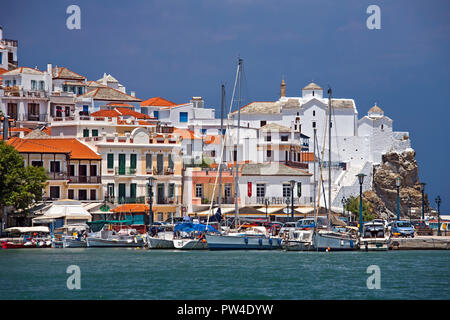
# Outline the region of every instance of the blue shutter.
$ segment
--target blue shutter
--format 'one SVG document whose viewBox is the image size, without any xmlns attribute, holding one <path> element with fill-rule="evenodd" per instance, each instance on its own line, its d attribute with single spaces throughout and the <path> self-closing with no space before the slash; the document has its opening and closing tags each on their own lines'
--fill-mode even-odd
<svg viewBox="0 0 450 320">
<path fill-rule="evenodd" d="M 153 114 L 156 119 L 159 119 L 159 111 L 155 111 L 157 110 L 153 111 Z"/>
<path fill-rule="evenodd" d="M 188 113 L 186 112 L 180 112 L 179 115 L 180 119 L 178 120 L 181 122 L 188 122 Z"/>
</svg>

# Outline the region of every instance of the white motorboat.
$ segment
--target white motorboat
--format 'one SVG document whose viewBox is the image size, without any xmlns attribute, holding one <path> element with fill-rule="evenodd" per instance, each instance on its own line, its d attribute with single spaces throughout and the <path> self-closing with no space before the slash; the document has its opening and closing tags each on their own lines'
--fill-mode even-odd
<svg viewBox="0 0 450 320">
<path fill-rule="evenodd" d="M 103 229 L 97 232 L 88 234 L 86 241 L 87 247 L 142 247 L 144 244 L 143 236 L 137 233 L 136 229 L 122 229 L 118 231 L 110 230 L 104 227 Z"/>
<path fill-rule="evenodd" d="M 390 238 L 389 234 L 387 227 L 385 223 L 376 221 L 371 221 L 373 222 L 368 222 L 363 225 L 363 230 L 362 235 L 359 240 L 360 244 L 360 249 L 367 251 L 381 251 L 388 250 Z"/>
</svg>

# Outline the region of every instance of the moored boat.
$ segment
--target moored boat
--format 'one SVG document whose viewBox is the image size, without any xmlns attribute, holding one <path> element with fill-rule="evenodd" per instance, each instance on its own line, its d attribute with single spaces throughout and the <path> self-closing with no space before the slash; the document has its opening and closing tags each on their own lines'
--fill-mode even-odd
<svg viewBox="0 0 450 320">
<path fill-rule="evenodd" d="M 368 222 L 363 225 L 363 231 L 360 237 L 359 242 L 361 250 L 369 251 L 373 251 L 388 250 L 390 238 L 388 230 L 386 226 L 383 222 Z"/>
<path fill-rule="evenodd" d="M 282 238 L 278 237 L 273 237 L 269 235 L 265 227 L 256 227 L 257 226 L 224 234 L 206 234 L 206 241 L 210 250 L 266 250 L 281 249 Z"/>
<path fill-rule="evenodd" d="M 39 226 L 35 227 L 13 227 L 5 229 L 5 232 L 9 233 L 12 236 L 0 240 L 3 249 L 20 248 L 50 248 L 52 245 L 52 241 L 49 228 L 44 226 Z"/>
</svg>

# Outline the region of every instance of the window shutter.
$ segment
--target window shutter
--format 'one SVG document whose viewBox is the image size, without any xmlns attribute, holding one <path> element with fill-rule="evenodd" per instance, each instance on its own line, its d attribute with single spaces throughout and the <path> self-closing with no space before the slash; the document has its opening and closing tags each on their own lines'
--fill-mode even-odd
<svg viewBox="0 0 450 320">
<path fill-rule="evenodd" d="M 114 154 L 108 154 L 107 157 L 107 168 L 109 169 L 113 169 L 114 167 Z"/>
</svg>

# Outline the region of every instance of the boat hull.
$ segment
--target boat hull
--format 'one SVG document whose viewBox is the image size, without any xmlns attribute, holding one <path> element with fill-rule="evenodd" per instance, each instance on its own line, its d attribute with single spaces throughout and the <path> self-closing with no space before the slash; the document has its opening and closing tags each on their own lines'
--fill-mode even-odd
<svg viewBox="0 0 450 320">
<path fill-rule="evenodd" d="M 350 238 L 337 236 L 332 234 L 322 233 L 315 233 L 314 235 L 313 242 L 314 250 L 319 251 L 351 251 L 357 249 L 356 242 L 355 240 Z"/>
<path fill-rule="evenodd" d="M 90 237 L 86 238 L 86 243 L 87 247 L 142 247 L 144 244 L 142 240 L 135 242 L 136 241 L 120 240 L 103 239 L 99 238 L 88 238 Z"/>
<path fill-rule="evenodd" d="M 281 249 L 281 238 L 270 238 L 250 236 L 239 236 L 217 235 L 206 235 L 206 239 L 210 250 L 270 250 Z"/>
<path fill-rule="evenodd" d="M 281 247 L 287 251 L 310 251 L 314 250 L 314 247 L 312 243 L 310 242 L 299 241 L 293 240 L 287 240 Z"/>
<path fill-rule="evenodd" d="M 22 243 L 12 242 L 6 241 L 2 242 L 1 247 L 4 249 L 9 249 L 28 248 L 51 248 L 52 245 L 50 240 L 46 240 L 48 241 L 41 241 L 33 244 L 29 242 L 27 243 Z"/>
<path fill-rule="evenodd" d="M 176 248 L 174 246 L 173 240 L 163 239 L 159 238 L 151 237 L 147 235 L 146 241 L 149 248 L 150 249 L 172 249 Z"/>
<path fill-rule="evenodd" d="M 361 239 L 360 242 L 360 249 L 366 251 L 387 251 L 389 247 L 389 240 L 384 238 L 380 238 L 378 239 L 373 239 L 367 240 Z"/>
<path fill-rule="evenodd" d="M 173 245 L 175 249 L 186 250 L 203 250 L 208 249 L 208 243 L 199 239 L 174 239 L 173 241 Z"/>
<path fill-rule="evenodd" d="M 63 238 L 62 243 L 62 247 L 65 248 L 76 248 L 87 247 L 86 241 L 78 240 L 70 238 Z"/>
</svg>

